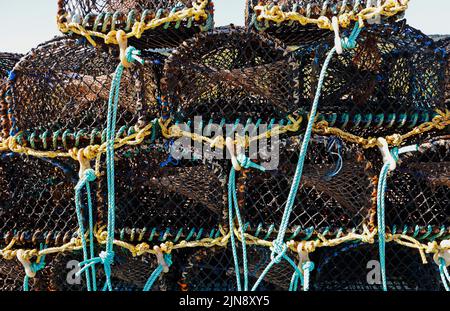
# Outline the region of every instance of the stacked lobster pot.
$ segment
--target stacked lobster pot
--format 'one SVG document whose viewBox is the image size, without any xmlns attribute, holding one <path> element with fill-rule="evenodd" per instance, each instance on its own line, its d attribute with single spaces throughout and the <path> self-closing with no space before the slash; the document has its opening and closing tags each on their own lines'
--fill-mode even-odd
<svg viewBox="0 0 450 311">
<path fill-rule="evenodd" d="M 0 54 L 0 118 L 0 288 L 6 290 L 349 290 L 441 290 L 450 288 L 447 267 L 450 263 L 450 173 L 449 40 L 434 40 L 408 25 L 403 18 L 408 0 L 357 1 L 246 0 L 246 26 L 214 27 L 214 4 L 208 0 L 126 0 L 58 0 L 57 25 L 64 35 L 41 44 L 24 56 Z"/>
</svg>

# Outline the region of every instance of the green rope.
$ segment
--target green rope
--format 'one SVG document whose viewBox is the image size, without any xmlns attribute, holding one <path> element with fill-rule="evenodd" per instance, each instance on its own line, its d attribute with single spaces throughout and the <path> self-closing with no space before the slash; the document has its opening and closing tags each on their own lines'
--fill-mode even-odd
<svg viewBox="0 0 450 311">
<path fill-rule="evenodd" d="M 320 73 L 318 85 L 310 113 L 308 122 L 301 147 L 299 158 L 293 181 L 285 207 L 282 219 L 276 240 L 273 243 L 271 260 L 263 274 L 261 274 L 254 287 L 258 285 L 274 264 L 278 264 L 283 259 L 289 258 L 285 254 L 286 250 L 286 246 L 284 242 L 285 235 L 289 224 L 289 221 L 302 176 L 303 168 L 307 152 L 309 142 L 312 134 L 312 130 L 315 120 L 322 89 L 328 68 L 332 58 L 336 52 L 336 47 L 333 47 L 327 56 Z M 349 38 L 344 38 L 342 41 L 342 45 L 343 49 L 352 49 L 356 47 L 356 40 L 361 30 L 357 22 Z"/>
<path fill-rule="evenodd" d="M 79 228 L 79 233 L 82 244 L 83 258 L 84 261 L 88 260 L 88 250 L 83 221 L 81 194 L 82 189 L 86 187 L 88 209 L 89 217 L 89 229 L 90 251 L 90 258 L 94 257 L 93 238 L 93 213 L 90 187 L 89 183 L 94 181 L 96 178 L 95 172 L 91 169 L 85 171 L 75 187 L 75 204 L 76 212 Z M 96 275 L 94 267 L 90 270 L 92 275 L 90 275 L 89 270 L 85 270 L 86 281 L 87 291 L 96 290 Z M 80 275 L 81 273 L 81 269 L 77 274 Z M 91 282 L 91 276 L 92 278 L 92 285 Z"/>
<path fill-rule="evenodd" d="M 156 281 L 163 271 L 164 269 L 162 265 L 160 263 L 158 266 L 153 272 L 147 281 L 143 289 L 144 292 L 150 291 L 153 286 L 154 282 Z M 170 254 L 165 254 L 164 257 L 164 259 L 166 263 L 169 267 L 172 265 L 172 261 L 171 256 Z"/>
<path fill-rule="evenodd" d="M 387 291 L 386 263 L 385 253 L 386 239 L 385 209 L 385 195 L 387 184 L 387 177 L 390 171 L 390 163 L 386 162 L 383 166 L 380 173 L 378 182 L 377 191 L 377 214 L 378 232 L 379 250 L 380 268 L 381 272 L 382 284 L 383 291 Z M 399 148 L 394 148 L 391 150 L 391 154 L 395 161 L 398 162 L 398 156 L 404 153 L 418 151 L 418 145 L 413 145 L 397 149 Z"/>
<path fill-rule="evenodd" d="M 115 210 L 114 159 L 115 125 L 116 126 L 118 102 L 119 100 L 121 80 L 124 68 L 121 62 L 117 67 L 112 82 L 109 97 L 107 119 L 106 142 L 107 142 L 106 153 L 106 166 L 107 174 L 108 196 L 108 212 L 106 249 L 100 253 L 98 257 L 83 261 L 80 265 L 84 267 L 80 271 L 80 272 L 98 263 L 103 264 L 106 278 L 105 287 L 110 291 L 112 291 L 111 277 L 111 265 L 114 260 L 114 253 L 113 249 L 114 245 L 115 215 Z M 137 61 L 143 64 L 144 62 L 140 57 L 139 59 L 140 52 L 133 47 L 128 47 L 125 53 L 126 55 L 126 60 L 130 63 Z"/>
<path fill-rule="evenodd" d="M 234 236 L 234 224 L 233 209 L 236 213 L 236 218 L 238 221 L 239 228 L 242 239 L 243 266 L 244 282 L 244 290 L 248 292 L 248 263 L 246 246 L 245 231 L 238 203 L 236 191 L 235 172 L 234 166 L 232 167 L 230 172 L 228 186 L 228 191 L 229 223 L 231 235 L 231 241 L 233 257 L 234 258 L 235 270 L 238 291 L 242 290 L 240 275 L 239 262 L 237 254 L 235 237 Z M 239 162 L 240 166 L 247 169 L 252 168 L 262 171 L 266 171 L 264 167 L 253 162 L 243 154 L 239 154 L 237 157 L 237 161 Z"/>
</svg>

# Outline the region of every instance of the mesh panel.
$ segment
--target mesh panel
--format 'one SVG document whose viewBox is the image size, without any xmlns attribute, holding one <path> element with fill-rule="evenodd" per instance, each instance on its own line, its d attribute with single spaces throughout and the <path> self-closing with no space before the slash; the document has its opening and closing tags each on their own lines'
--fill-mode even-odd
<svg viewBox="0 0 450 311">
<path fill-rule="evenodd" d="M 117 55 L 112 54 L 106 49 L 98 49 L 80 44 L 74 40 L 61 38 L 49 43 L 42 45 L 22 59 L 15 69 L 16 79 L 12 88 L 13 102 L 11 107 L 16 124 L 18 130 L 25 130 L 38 131 L 37 136 L 46 131 L 50 131 L 47 138 L 50 147 L 53 138 L 51 132 L 59 131 L 62 136 L 65 131 L 69 131 L 68 142 L 62 142 L 69 145 L 75 144 L 75 131 L 84 131 L 78 139 L 81 144 L 89 143 L 92 139 L 91 133 L 94 129 L 100 131 L 93 139 L 98 142 L 101 136 L 101 132 L 106 126 L 106 112 L 111 81 L 116 65 Z M 134 125 L 147 114 L 156 116 L 156 102 L 155 97 L 156 93 L 155 70 L 152 55 L 144 67 L 137 67 L 125 72 L 121 83 L 122 87 L 118 112 L 118 128 L 124 125 Z M 63 140 L 60 135 L 57 142 Z"/>
<path fill-rule="evenodd" d="M 312 228 L 322 233 L 325 229 L 335 232 L 340 229 L 350 229 L 362 231 L 363 224 L 373 224 L 373 209 L 374 202 L 372 198 L 376 189 L 376 178 L 370 162 L 364 158 L 362 150 L 355 149 L 355 146 L 339 143 L 342 150 L 340 154 L 343 160 L 342 167 L 339 171 L 338 157 L 334 149 L 327 150 L 332 141 L 321 137 L 311 142 L 304 168 L 301 186 L 297 194 L 290 220 L 289 228 L 292 233 L 298 228 Z M 260 223 L 268 226 L 280 223 L 291 186 L 298 159 L 299 146 L 291 139 L 286 141 L 280 151 L 278 169 L 264 173 L 254 170 L 249 170 L 242 173 L 238 181 L 237 187 L 243 200 L 241 206 L 245 221 L 249 222 L 252 228 L 256 229 Z"/>
<path fill-rule="evenodd" d="M 223 207 L 224 183 L 222 169 L 218 167 L 209 167 L 201 162 L 184 161 L 175 166 L 172 164 L 164 165 L 168 157 L 167 153 L 152 147 L 146 149 L 136 148 L 120 151 L 117 156 L 122 158 L 117 162 L 116 170 L 117 174 L 116 182 L 117 192 L 117 219 L 116 223 L 119 228 L 131 229 L 136 228 L 148 230 L 147 237 L 153 228 L 157 229 L 157 235 L 164 235 L 165 229 L 170 229 L 170 234 L 176 234 L 181 228 L 186 236 L 192 228 L 198 230 L 202 228 L 207 233 L 216 228 L 223 216 Z M 100 196 L 106 196 L 106 180 L 103 180 L 103 192 Z M 106 211 L 106 202 L 99 212 Z"/>
<path fill-rule="evenodd" d="M 288 114 L 296 110 L 294 95 L 296 65 L 288 56 L 284 47 L 277 41 L 265 36 L 239 29 L 222 28 L 210 33 L 198 36 L 186 42 L 170 56 L 165 66 L 163 84 L 162 82 L 163 94 L 167 94 L 172 115 L 179 119 L 190 120 L 195 116 L 201 116 L 210 117 L 218 122 L 223 118 L 230 123 L 234 123 L 237 118 L 245 119 L 250 117 L 268 119 L 273 117 L 278 118 L 284 118 Z"/>
<path fill-rule="evenodd" d="M 391 226 L 395 225 L 400 228 L 406 227 L 423 226 L 431 226 L 438 232 L 441 226 L 447 229 L 450 225 L 450 199 L 449 195 L 450 179 L 450 159 L 449 146 L 450 142 L 447 137 L 441 140 L 437 139 L 429 143 L 425 144 L 423 149 L 418 153 L 402 157 L 402 161 L 400 165 L 388 182 L 387 187 L 388 191 L 386 195 L 387 224 Z"/>
<path fill-rule="evenodd" d="M 237 289 L 235 271 L 232 254 L 230 249 L 208 249 L 201 250 L 193 254 L 183 274 L 188 290 L 193 291 L 233 291 Z M 271 270 L 263 282 L 258 289 L 263 291 L 272 290 L 287 290 L 294 269 L 284 261 Z M 247 248 L 249 261 L 248 265 L 249 277 L 249 284 L 250 288 L 254 284 L 266 265 L 270 262 L 270 250 L 266 248 L 251 246 Z M 240 274 L 241 282 L 243 282 L 243 272 L 241 269 Z M 237 252 L 242 252 L 239 248 Z"/>
<path fill-rule="evenodd" d="M 378 258 L 378 250 L 376 246 L 368 245 L 351 244 L 340 246 L 335 248 L 325 249 L 313 254 L 312 260 L 316 263 L 316 267 L 311 278 L 311 285 L 313 289 L 317 291 L 358 290 L 372 291 L 381 289 L 379 266 L 377 262 Z M 386 258 L 387 284 L 389 290 L 406 291 L 421 291 L 440 290 L 441 288 L 438 269 L 430 257 L 428 257 L 429 264 L 424 265 L 419 255 L 416 251 L 396 245 L 388 244 L 386 248 Z"/>
<path fill-rule="evenodd" d="M 46 243 L 50 245 L 61 244 L 69 241 L 78 228 L 73 201 L 73 190 L 77 180 L 77 174 L 69 163 L 57 160 L 41 159 L 11 154 L 2 154 L 0 165 L 0 182 L 1 186 L 0 203 L 1 234 L 3 238 L 1 243 L 2 247 L 6 246 L 12 238 L 16 238 L 20 244 L 26 246 L 35 245 L 39 246 L 39 243 Z"/>
<path fill-rule="evenodd" d="M 13 69 L 14 65 L 19 61 L 22 56 L 21 54 L 11 53 L 0 52 L 0 77 L 3 78 L 8 76 L 8 72 Z M 0 82 L 1 86 L 2 82 Z"/>
<path fill-rule="evenodd" d="M 388 114 L 393 113 L 398 115 L 404 113 L 410 114 L 419 111 L 431 111 L 436 108 L 444 108 L 445 71 L 446 57 L 442 49 L 438 49 L 434 42 L 420 32 L 408 26 L 403 22 L 387 25 L 375 25 L 362 32 L 358 40 L 358 45 L 355 49 L 333 58 L 327 72 L 327 78 L 324 83 L 321 101 L 319 109 L 323 112 L 331 111 L 336 112 L 340 111 L 352 114 L 363 113 L 370 113 L 375 115 L 381 113 Z M 301 93 L 299 106 L 307 110 L 314 95 L 320 69 L 329 50 L 333 43 L 326 40 L 299 50 L 297 54 L 302 70 L 300 80 Z"/>
</svg>

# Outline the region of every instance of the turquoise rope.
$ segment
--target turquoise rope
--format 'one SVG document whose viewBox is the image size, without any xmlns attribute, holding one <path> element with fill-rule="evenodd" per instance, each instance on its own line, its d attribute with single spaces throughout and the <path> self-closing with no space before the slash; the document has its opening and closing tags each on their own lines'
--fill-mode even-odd
<svg viewBox="0 0 450 311">
<path fill-rule="evenodd" d="M 390 163 L 385 163 L 382 168 L 379 178 L 377 190 L 377 217 L 378 229 L 379 255 L 382 284 L 383 291 L 387 291 L 386 267 L 385 250 L 385 243 L 386 245 L 385 236 L 385 199 L 384 201 L 386 188 L 387 176 L 389 171 Z"/>
<path fill-rule="evenodd" d="M 272 260 L 268 265 L 265 271 L 259 278 L 254 287 L 259 284 L 267 273 L 275 263 L 279 263 L 283 258 L 286 259 L 284 238 L 289 224 L 290 215 L 291 215 L 296 196 L 302 176 L 303 168 L 307 152 L 309 142 L 312 134 L 312 130 L 316 117 L 317 110 L 326 73 L 332 58 L 336 52 L 336 47 L 333 47 L 327 56 L 320 73 L 318 85 L 310 113 L 310 114 L 303 141 L 301 146 L 299 158 L 292 185 L 288 197 L 282 219 L 276 240 L 273 243 L 272 256 Z M 362 30 L 357 22 L 349 38 L 344 38 L 342 41 L 342 45 L 343 49 L 352 49 L 356 47 L 356 40 Z M 277 257 L 276 254 L 280 254 Z M 284 256 L 279 256 L 281 254 Z"/>
<path fill-rule="evenodd" d="M 379 253 L 380 266 L 382 282 L 382 287 L 383 291 L 387 291 L 386 262 L 385 254 L 386 238 L 385 210 L 385 195 L 387 184 L 387 177 L 389 173 L 390 163 L 386 162 L 383 166 L 380 173 L 377 188 L 377 215 L 378 231 Z M 399 155 L 407 152 L 418 151 L 418 145 L 414 145 L 412 146 L 404 147 L 399 149 L 394 147 L 391 151 L 391 155 L 397 163 Z"/>
<path fill-rule="evenodd" d="M 446 262 L 445 261 L 443 257 L 439 258 L 439 270 L 442 282 L 444 286 L 446 291 L 450 291 L 450 276 L 446 266 Z"/>
<path fill-rule="evenodd" d="M 248 277 L 249 273 L 248 268 L 248 262 L 246 246 L 245 231 L 245 227 L 242 220 L 238 203 L 236 191 L 235 172 L 234 166 L 232 167 L 230 172 L 228 186 L 229 228 L 230 226 L 232 251 L 234 260 L 237 285 L 238 292 L 242 290 L 240 275 L 239 261 L 237 256 L 236 241 L 234 235 L 234 223 L 233 210 L 235 211 L 238 222 L 240 232 L 242 239 L 243 272 L 244 276 L 244 290 L 248 292 L 248 283 L 249 285 Z M 252 168 L 262 171 L 266 171 L 264 167 L 253 162 L 243 154 L 239 154 L 236 159 L 242 167 L 247 169 Z"/>
<path fill-rule="evenodd" d="M 114 253 L 113 249 L 114 245 L 115 215 L 115 196 L 114 173 L 114 153 L 115 131 L 117 116 L 117 111 L 120 92 L 120 85 L 124 67 L 121 62 L 117 67 L 113 78 L 109 95 L 107 119 L 107 123 L 106 140 L 107 144 L 106 153 L 106 159 L 108 194 L 108 209 L 107 232 L 106 249 L 100 253 L 98 257 L 83 261 L 79 266 L 83 266 L 80 272 L 98 263 L 103 264 L 106 278 L 105 288 L 112 292 L 111 275 L 111 265 L 114 260 Z M 126 60 L 130 63 L 137 61 L 143 64 L 143 60 L 139 58 L 140 52 L 133 47 L 128 47 L 125 53 L 126 55 Z"/>
<path fill-rule="evenodd" d="M 310 283 L 310 275 L 311 271 L 313 271 L 315 266 L 313 262 L 309 261 L 303 264 L 302 268 L 304 272 L 304 283 L 303 288 L 304 286 L 304 291 L 309 291 Z"/>
<path fill-rule="evenodd" d="M 240 274 L 239 262 L 237 253 L 236 242 L 234 234 L 234 220 L 233 211 L 235 208 L 235 197 L 237 201 L 235 186 L 235 172 L 234 168 L 232 168 L 229 175 L 228 192 L 228 207 L 230 234 L 233 258 L 234 259 L 235 271 L 237 286 L 237 291 L 242 291 L 242 288 Z M 244 286 L 248 285 L 247 274 L 247 264 L 246 247 L 243 239 L 242 243 L 243 247 L 242 253 L 243 251 L 244 271 Z M 237 214 L 240 213 L 238 209 L 236 211 Z"/>
<path fill-rule="evenodd" d="M 82 244 L 83 256 L 84 261 L 88 260 L 88 256 L 87 245 L 84 226 L 83 222 L 82 207 L 81 196 L 81 192 L 84 187 L 86 187 L 89 218 L 89 237 L 91 245 L 90 250 L 91 259 L 94 255 L 93 244 L 93 234 L 92 205 L 89 183 L 94 181 L 96 178 L 95 172 L 91 169 L 87 169 L 83 174 L 82 178 L 80 178 L 75 188 L 75 204 L 76 212 L 79 228 L 79 233 Z M 94 280 L 91 287 L 91 276 L 88 270 L 85 271 L 86 279 L 87 290 L 90 291 L 94 288 L 95 291 L 95 282 Z M 90 269 L 93 278 L 95 279 L 95 269 Z M 81 270 L 77 273 L 80 274 Z"/>
<path fill-rule="evenodd" d="M 147 281 L 143 289 L 144 292 L 151 290 L 155 281 L 157 280 L 163 271 L 163 266 L 160 264 L 153 272 Z M 171 256 L 170 254 L 165 254 L 164 257 L 164 259 L 166 263 L 169 267 L 172 265 L 172 261 Z"/>
</svg>

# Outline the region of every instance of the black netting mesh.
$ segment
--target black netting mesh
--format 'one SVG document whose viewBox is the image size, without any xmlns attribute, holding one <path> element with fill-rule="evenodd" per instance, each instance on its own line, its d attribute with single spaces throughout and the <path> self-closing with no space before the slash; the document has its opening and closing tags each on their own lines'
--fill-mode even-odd
<svg viewBox="0 0 450 311">
<path fill-rule="evenodd" d="M 230 249 L 214 249 L 199 250 L 191 256 L 183 273 L 183 279 L 187 285 L 187 289 L 191 291 L 231 291 L 236 289 L 236 284 L 235 269 L 233 263 L 233 257 Z M 269 273 L 259 288 L 259 290 L 265 291 L 272 290 L 287 290 L 294 269 L 286 263 L 281 263 Z M 266 265 L 270 262 L 270 250 L 266 248 L 252 246 L 248 248 L 249 261 L 248 265 L 249 275 L 249 284 L 253 284 L 257 279 Z M 239 273 L 242 281 L 243 279 L 243 272 L 242 269 Z M 242 250 L 238 249 L 239 253 Z"/>
<path fill-rule="evenodd" d="M 18 155 L 18 154 L 7 153 L 2 155 L 0 165 L 0 182 L 1 186 L 0 201 L 0 218 L 2 239 L 1 244 L 3 248 L 14 238 L 18 239 L 18 243 L 28 246 L 43 243 L 53 245 L 68 242 L 78 227 L 74 208 L 70 208 L 73 204 L 73 190 L 78 178 L 77 173 L 74 169 L 73 164 L 58 160 L 42 159 Z"/>
<path fill-rule="evenodd" d="M 296 84 L 297 65 L 289 56 L 284 46 L 272 38 L 242 29 L 222 28 L 210 33 L 198 36 L 186 42 L 169 57 L 164 68 L 164 77 L 162 81 L 162 90 L 173 116 L 182 120 L 189 120 L 196 116 L 210 117 L 218 122 L 223 118 L 229 123 L 233 123 L 237 118 L 247 119 L 252 117 L 267 120 L 271 118 L 284 118 L 288 114 L 296 110 L 294 95 Z"/>
<path fill-rule="evenodd" d="M 115 60 L 117 56 L 110 49 L 97 49 L 66 38 L 60 38 L 40 46 L 21 60 L 17 65 L 14 72 L 16 76 L 12 89 L 13 98 L 10 108 L 13 112 L 13 132 L 30 130 L 38 137 L 46 131 L 47 137 L 40 143 L 53 147 L 54 133 L 60 131 L 57 143 L 66 149 L 75 144 L 85 145 L 92 141 L 99 143 L 101 139 L 102 130 L 106 127 L 106 114 L 110 85 L 116 65 Z M 149 115 L 156 115 L 156 76 L 158 58 L 150 55 L 147 65 L 125 72 L 122 83 L 121 102 L 118 113 L 118 127 L 125 125 L 132 126 Z"/>
<path fill-rule="evenodd" d="M 292 214 L 290 219 L 289 228 L 292 233 L 298 228 L 312 228 L 318 232 L 322 232 L 326 229 L 335 232 L 341 229 L 350 229 L 362 231 L 364 223 L 373 225 L 373 203 L 372 197 L 376 189 L 375 174 L 371 162 L 364 158 L 363 152 L 354 146 L 322 137 L 318 137 L 310 142 L 310 147 L 304 167 L 301 187 L 298 192 Z M 242 213 L 245 220 L 255 229 L 262 223 L 266 228 L 272 224 L 276 226 L 280 223 L 293 179 L 298 159 L 299 146 L 292 138 L 281 143 L 279 162 L 276 170 L 272 170 L 264 173 L 254 170 L 243 171 L 237 182 L 237 187 L 242 194 Z M 342 159 L 342 168 L 339 163 L 339 155 Z M 336 149 L 327 149 L 334 144 Z M 340 149 L 338 156 L 335 150 Z"/>
<path fill-rule="evenodd" d="M 311 282 L 312 290 L 321 291 L 335 291 L 342 290 L 359 291 L 364 290 L 368 291 L 379 290 L 381 287 L 381 278 L 377 247 L 369 245 L 349 244 L 333 248 L 320 250 L 310 258 L 316 263 L 316 268 L 311 276 Z M 386 250 L 386 259 L 387 283 L 389 290 L 404 291 L 436 291 L 442 289 L 439 279 L 438 267 L 435 265 L 431 256 L 427 256 L 428 264 L 423 264 L 422 259 L 416 251 L 393 244 L 388 244 Z"/>
<path fill-rule="evenodd" d="M 138 228 L 142 229 L 146 228 L 148 237 L 153 229 L 157 230 L 156 236 L 160 237 L 169 229 L 168 234 L 174 235 L 181 229 L 185 230 L 182 234 L 186 235 L 193 229 L 198 230 L 202 229 L 208 234 L 219 225 L 223 216 L 224 208 L 223 200 L 225 184 L 223 169 L 219 166 L 211 166 L 198 161 L 183 161 L 175 166 L 172 162 L 166 164 L 169 154 L 156 148 L 150 147 L 146 149 L 138 148 L 125 149 L 117 154 L 123 158 L 118 161 L 116 169 L 117 175 L 117 227 L 127 229 Z M 106 180 L 101 182 L 105 187 L 99 197 L 106 197 Z M 106 205 L 100 209 L 106 211 Z"/>
<path fill-rule="evenodd" d="M 9 71 L 11 71 L 16 63 L 19 61 L 22 56 L 21 54 L 11 53 L 0 52 L 0 75 L 1 79 L 6 78 L 8 75 Z M 0 82 L 1 86 L 2 82 Z"/>
<path fill-rule="evenodd" d="M 450 199 L 449 195 L 450 177 L 450 169 L 449 136 L 445 138 L 439 139 L 424 144 L 424 148 L 419 153 L 412 155 L 403 157 L 400 165 L 398 169 L 388 182 L 387 186 L 389 190 L 386 196 L 387 202 L 387 223 L 391 227 L 395 225 L 400 228 L 406 226 L 410 227 L 419 226 L 433 226 L 437 231 L 441 226 L 445 228 L 450 227 Z"/>
<path fill-rule="evenodd" d="M 254 283 L 271 260 L 270 243 L 277 235 L 294 176 L 309 110 L 317 88 L 319 74 L 326 56 L 334 44 L 331 32 L 294 23 L 273 24 L 254 20 L 252 6 L 270 1 L 248 1 L 247 28 L 230 26 L 207 31 L 212 19 L 212 3 L 207 4 L 208 18 L 186 19 L 161 25 L 143 33 L 141 38 L 131 37 L 129 43 L 141 50 L 145 64 L 126 68 L 121 81 L 117 115 L 116 138 L 121 140 L 152 124 L 152 128 L 138 144 L 123 144 L 115 150 L 115 245 L 111 276 L 114 290 L 141 290 L 158 265 L 157 256 L 148 252 L 156 245 L 175 246 L 171 253 L 172 264 L 168 273 L 161 273 L 151 290 L 235 290 L 237 285 L 232 251 L 229 240 L 229 176 L 232 165 L 230 160 L 210 157 L 214 150 L 230 155 L 225 146 L 210 148 L 213 138 L 199 143 L 200 134 L 191 135 L 197 139 L 182 146 L 183 160 L 174 156 L 179 132 L 169 130 L 165 124 L 183 126 L 186 131 L 205 130 L 214 121 L 224 132 L 230 124 L 241 136 L 263 134 L 258 140 L 259 148 L 267 141 L 270 160 L 252 150 L 245 150 L 255 164 L 271 166 L 264 172 L 254 168 L 244 168 L 236 173 L 237 202 L 249 241 L 258 242 L 247 246 L 250 284 Z M 101 44 L 94 47 L 78 36 L 68 35 L 43 43 L 24 56 L 0 54 L 0 73 L 4 78 L 13 67 L 12 74 L 0 84 L 1 139 L 0 154 L 0 290 L 22 290 L 25 274 L 23 266 L 16 258 L 18 249 L 33 250 L 64 246 L 80 240 L 74 197 L 80 166 L 72 155 L 85 147 L 104 144 L 106 139 L 108 101 L 119 56 L 117 46 Z M 356 48 L 332 58 L 322 90 L 317 122 L 361 137 L 377 137 L 405 133 L 426 122 L 441 120 L 439 129 L 423 129 L 403 141 L 401 146 L 417 143 L 420 151 L 401 155 L 396 170 L 388 174 L 385 201 L 387 233 L 410 236 L 428 247 L 447 239 L 450 226 L 450 182 L 448 114 L 449 102 L 449 39 L 433 40 L 403 22 L 391 22 L 362 29 Z M 344 135 L 333 136 L 325 130 L 312 136 L 306 156 L 301 182 L 287 226 L 285 241 L 323 243 L 309 255 L 316 267 L 311 276 L 311 290 L 377 290 L 381 288 L 378 273 L 372 273 L 379 255 L 377 246 L 359 241 L 333 244 L 327 241 L 351 235 L 373 233 L 377 228 L 377 183 L 383 162 L 378 149 L 362 145 L 364 140 Z M 133 23 L 142 19 L 147 22 L 195 7 L 191 1 L 87 1 L 61 0 L 59 4 L 59 23 L 70 21 L 105 34 L 113 30 L 131 31 Z M 429 264 L 424 264 L 417 250 L 389 241 L 386 251 L 388 288 L 398 290 L 439 290 L 443 287 L 432 254 L 426 254 Z M 30 290 L 87 290 L 86 281 L 74 274 L 84 255 L 79 245 L 73 249 L 63 249 L 41 258 L 46 264 L 29 283 Z M 96 255 L 105 249 L 104 231 L 108 221 L 108 192 L 106 156 L 101 154 L 90 162 L 98 176 L 91 184 Z M 289 263 L 282 261 L 267 274 L 258 290 L 289 290 L 293 269 Z M 304 1 L 277 1 L 284 11 L 293 10 L 316 17 L 325 15 L 329 17 L 342 8 L 333 0 L 323 9 L 323 1 L 309 5 Z M 277 139 L 264 134 L 267 123 L 269 129 L 285 125 L 292 126 Z M 89 221 L 86 192 L 82 189 L 81 217 L 86 229 Z M 102 289 L 106 271 L 100 264 L 96 266 L 97 286 Z M 290 249 L 286 253 L 298 264 L 298 256 Z M 355 3 L 349 3 L 341 12 L 351 11 Z M 357 12 L 368 4 L 361 0 Z M 292 123 L 303 116 L 301 125 Z M 242 246 L 238 244 L 237 253 L 241 254 Z M 242 279 L 245 270 L 238 268 Z M 248 124 L 259 123 L 250 130 Z M 29 260 L 37 260 L 36 252 Z"/>
<path fill-rule="evenodd" d="M 207 0 L 185 0 L 181 1 L 169 0 L 160 1 L 152 0 L 98 0 L 94 1 L 88 0 L 58 0 L 58 21 L 64 25 L 75 23 L 83 26 L 85 30 L 107 34 L 111 31 L 123 30 L 128 33 L 132 32 L 142 22 L 150 27 L 138 38 L 132 36 L 129 43 L 140 49 L 175 47 L 184 40 L 199 32 L 209 30 L 213 25 L 213 3 Z M 185 17 L 180 19 L 162 22 L 158 22 L 175 14 L 194 9 L 194 5 L 201 5 L 205 15 Z M 104 40 L 93 35 L 93 39 L 98 42 L 104 42 Z"/>
<path fill-rule="evenodd" d="M 328 77 L 324 82 L 320 107 L 321 112 L 347 112 L 353 115 L 360 113 L 365 114 L 375 124 L 384 120 L 377 120 L 376 115 L 381 113 L 388 114 L 396 114 L 399 119 L 401 114 L 410 114 L 426 111 L 430 112 L 437 108 L 445 108 L 444 97 L 447 56 L 444 49 L 420 32 L 410 27 L 404 21 L 386 25 L 375 25 L 362 32 L 358 40 L 358 45 L 355 49 L 333 58 L 327 72 Z M 299 106 L 308 110 L 315 92 L 320 69 L 328 52 L 333 45 L 332 41 L 323 40 L 298 50 L 296 54 L 302 70 L 300 74 L 300 95 Z"/>
</svg>

